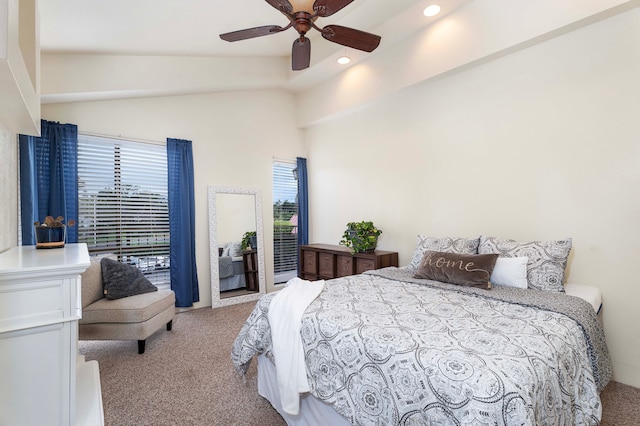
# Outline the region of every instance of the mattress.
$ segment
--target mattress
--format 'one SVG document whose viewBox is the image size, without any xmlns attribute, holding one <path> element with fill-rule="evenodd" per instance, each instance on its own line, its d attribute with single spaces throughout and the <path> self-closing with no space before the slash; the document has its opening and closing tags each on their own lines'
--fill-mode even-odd
<svg viewBox="0 0 640 426">
<path fill-rule="evenodd" d="M 578 297 L 588 302 L 593 308 L 598 315 L 602 307 L 602 298 L 601 291 L 597 287 L 580 284 L 565 284 L 565 293 L 568 295 Z"/>
</svg>

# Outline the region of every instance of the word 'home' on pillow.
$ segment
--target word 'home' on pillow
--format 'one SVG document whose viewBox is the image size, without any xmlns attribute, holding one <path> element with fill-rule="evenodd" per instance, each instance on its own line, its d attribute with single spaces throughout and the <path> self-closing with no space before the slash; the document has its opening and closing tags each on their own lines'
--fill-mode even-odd
<svg viewBox="0 0 640 426">
<path fill-rule="evenodd" d="M 132 265 L 127 264 L 104 257 L 101 261 L 102 277 L 105 298 L 110 299 L 117 299 L 130 296 L 152 292 L 158 290 L 143 274 L 139 269 Z"/>
<path fill-rule="evenodd" d="M 430 251 L 426 251 L 424 256 L 413 278 L 426 279 L 447 283 L 487 289 L 491 288 L 490 278 L 499 254 L 464 254 Z"/>
</svg>

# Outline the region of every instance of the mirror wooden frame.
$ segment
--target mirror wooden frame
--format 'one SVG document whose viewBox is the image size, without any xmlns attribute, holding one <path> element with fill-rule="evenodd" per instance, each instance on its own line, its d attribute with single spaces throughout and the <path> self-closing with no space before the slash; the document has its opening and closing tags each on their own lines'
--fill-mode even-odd
<svg viewBox="0 0 640 426">
<path fill-rule="evenodd" d="M 208 186 L 209 227 L 211 287 L 212 308 L 214 308 L 258 300 L 262 295 L 266 294 L 266 286 L 264 260 L 263 231 L 263 220 L 261 194 L 259 190 L 233 187 L 219 186 Z M 258 275 L 259 291 L 254 293 L 223 298 L 220 297 L 219 269 L 217 233 L 217 213 L 216 194 L 229 194 L 250 195 L 254 196 L 257 240 L 258 250 Z"/>
</svg>

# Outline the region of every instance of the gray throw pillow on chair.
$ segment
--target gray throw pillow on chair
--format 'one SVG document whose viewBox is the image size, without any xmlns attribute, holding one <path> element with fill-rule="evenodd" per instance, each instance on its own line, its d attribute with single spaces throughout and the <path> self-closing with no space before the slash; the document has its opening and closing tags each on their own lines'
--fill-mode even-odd
<svg viewBox="0 0 640 426">
<path fill-rule="evenodd" d="M 158 290 L 143 274 L 139 269 L 134 266 L 116 261 L 108 258 L 101 259 L 102 278 L 104 289 L 104 296 L 108 299 L 117 299 L 134 295 L 152 292 Z"/>
</svg>

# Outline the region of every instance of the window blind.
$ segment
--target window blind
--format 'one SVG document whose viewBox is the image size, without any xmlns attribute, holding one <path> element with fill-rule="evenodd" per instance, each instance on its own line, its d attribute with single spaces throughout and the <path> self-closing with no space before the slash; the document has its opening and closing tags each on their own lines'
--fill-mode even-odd
<svg viewBox="0 0 640 426">
<path fill-rule="evenodd" d="M 151 282 L 160 287 L 170 287 L 169 264 L 169 230 L 166 149 L 164 145 L 122 140 L 78 134 L 78 240 L 87 244 L 91 254 L 115 253 L 120 261 L 137 266 Z"/>
<path fill-rule="evenodd" d="M 295 162 L 291 163 L 280 161 L 273 161 L 273 197 L 274 227 L 274 275 L 276 284 L 285 282 L 297 275 L 297 267 L 298 247 L 297 243 L 298 207 L 297 195 L 298 189 L 297 178 L 294 171 L 297 171 Z"/>
</svg>

